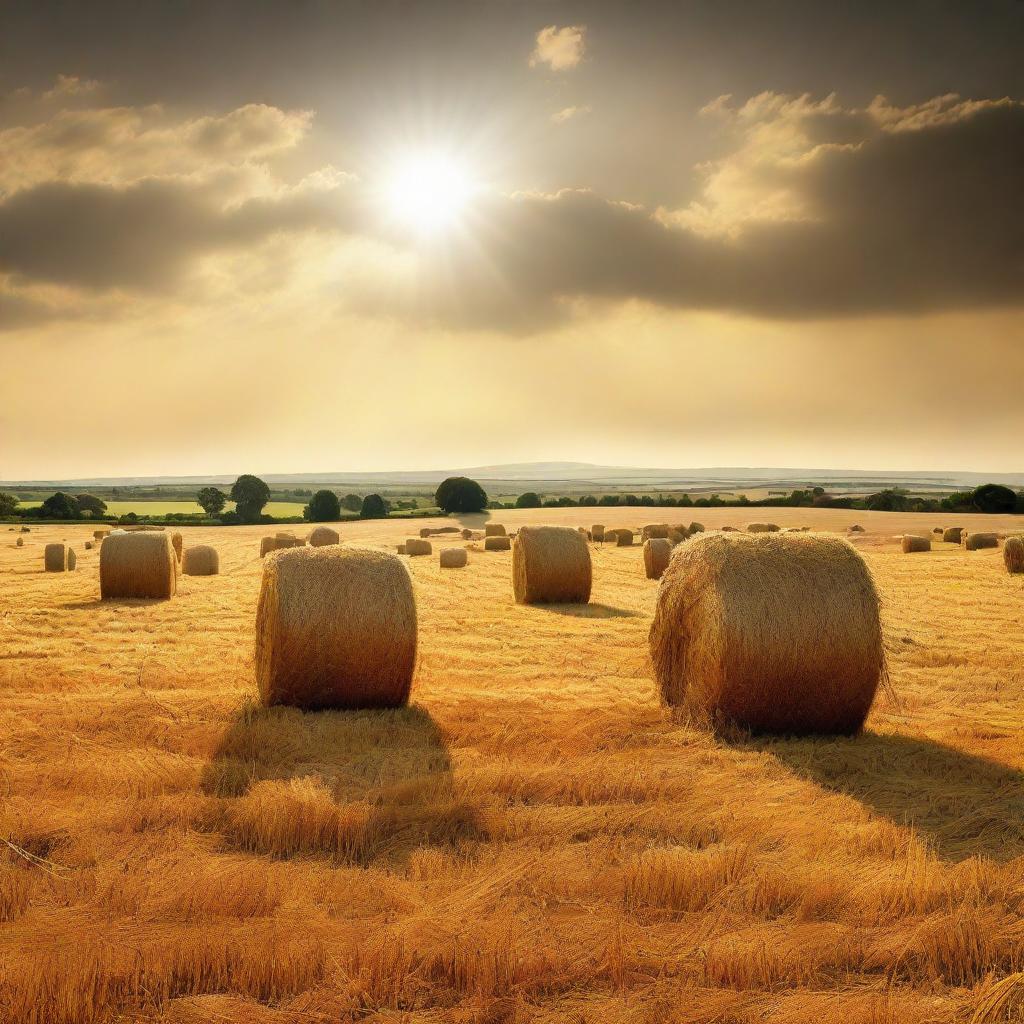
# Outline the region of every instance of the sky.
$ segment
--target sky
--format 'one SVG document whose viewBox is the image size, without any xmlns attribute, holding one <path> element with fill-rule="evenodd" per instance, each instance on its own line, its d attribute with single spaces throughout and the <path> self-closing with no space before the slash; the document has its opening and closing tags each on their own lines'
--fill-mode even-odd
<svg viewBox="0 0 1024 1024">
<path fill-rule="evenodd" d="M 632 2 L 466 2 L 14 3 L 0 11 L 0 479 L 400 470 L 559 460 L 642 466 L 791 466 L 893 470 L 1021 471 L 1024 403 L 1024 3 Z"/>
</svg>

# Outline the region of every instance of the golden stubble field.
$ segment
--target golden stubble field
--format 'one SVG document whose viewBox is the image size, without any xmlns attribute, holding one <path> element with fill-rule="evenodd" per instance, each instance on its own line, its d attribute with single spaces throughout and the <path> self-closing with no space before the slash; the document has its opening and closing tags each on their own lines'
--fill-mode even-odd
<svg viewBox="0 0 1024 1024">
<path fill-rule="evenodd" d="M 893 694 L 880 696 L 863 736 L 850 740 L 761 739 L 730 743 L 690 728 L 660 704 L 647 660 L 647 636 L 658 585 L 643 578 L 640 548 L 594 549 L 595 589 L 590 607 L 517 607 L 512 600 L 509 553 L 471 552 L 467 569 L 440 571 L 435 555 L 410 560 L 420 612 L 420 659 L 410 708 L 396 712 L 312 713 L 258 707 L 252 677 L 253 623 L 260 576 L 259 527 L 185 530 L 185 543 L 213 543 L 221 553 L 222 576 L 183 579 L 171 602 L 99 602 L 97 551 L 84 552 L 87 527 L 34 528 L 18 550 L 14 533 L 0 532 L 0 838 L 0 1020 L 14 1024 L 152 1020 L 184 1022 L 505 1021 L 909 1024 L 1015 1018 L 1013 973 L 1024 970 L 1024 581 L 1004 572 L 1001 551 L 968 552 L 941 543 L 929 554 L 901 555 L 892 537 L 941 525 L 1019 529 L 1012 517 L 932 516 L 830 511 L 620 508 L 493 513 L 503 523 L 618 524 L 699 519 L 710 527 L 759 519 L 840 531 L 856 520 L 869 530 L 858 541 L 880 585 Z M 408 523 L 370 522 L 341 527 L 344 543 L 391 547 L 407 535 Z M 42 572 L 42 544 L 65 537 L 77 547 L 79 571 L 65 575 Z"/>
</svg>

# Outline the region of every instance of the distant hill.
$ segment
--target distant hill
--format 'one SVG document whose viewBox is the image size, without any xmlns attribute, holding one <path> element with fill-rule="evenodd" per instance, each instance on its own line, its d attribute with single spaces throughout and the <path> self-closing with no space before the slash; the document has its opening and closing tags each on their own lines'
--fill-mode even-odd
<svg viewBox="0 0 1024 1024">
<path fill-rule="evenodd" d="M 946 489 L 971 488 L 989 481 L 1017 487 L 1024 486 L 1024 473 L 981 473 L 966 471 L 882 471 L 779 467 L 726 467 L 680 468 L 608 466 L 577 462 L 535 462 L 424 470 L 372 472 L 260 473 L 264 480 L 275 485 L 299 485 L 318 484 L 352 486 L 433 486 L 448 476 L 463 475 L 494 483 L 553 485 L 561 484 L 611 486 L 635 485 L 646 489 L 721 486 L 724 491 L 741 487 L 802 487 L 810 483 L 845 487 L 888 486 Z M 101 477 L 0 482 L 0 487 L 88 487 L 231 484 L 237 473 L 205 476 Z"/>
</svg>

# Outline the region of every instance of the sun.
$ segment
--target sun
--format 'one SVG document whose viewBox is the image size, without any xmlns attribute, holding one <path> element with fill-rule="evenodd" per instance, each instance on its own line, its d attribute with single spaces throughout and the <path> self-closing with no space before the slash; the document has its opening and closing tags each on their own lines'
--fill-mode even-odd
<svg viewBox="0 0 1024 1024">
<path fill-rule="evenodd" d="M 474 185 L 466 168 L 452 156 L 438 152 L 421 152 L 406 156 L 398 161 L 386 184 L 385 193 L 386 206 L 395 220 L 418 232 L 429 234 L 442 232 L 455 226 L 473 195 Z"/>
</svg>

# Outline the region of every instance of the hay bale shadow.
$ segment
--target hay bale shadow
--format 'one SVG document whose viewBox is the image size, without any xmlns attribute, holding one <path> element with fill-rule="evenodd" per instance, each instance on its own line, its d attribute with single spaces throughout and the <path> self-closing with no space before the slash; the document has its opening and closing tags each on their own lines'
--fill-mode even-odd
<svg viewBox="0 0 1024 1024">
<path fill-rule="evenodd" d="M 874 813 L 886 816 L 898 825 L 913 827 L 943 859 L 956 862 L 978 854 L 1003 862 L 1024 855 L 1024 771 L 926 739 L 899 735 L 866 733 L 852 738 L 751 739 L 742 744 L 771 754 L 790 770 L 825 789 L 850 795 Z"/>
<path fill-rule="evenodd" d="M 417 846 L 457 848 L 487 839 L 474 808 L 457 789 L 444 734 L 428 711 L 418 706 L 381 710 L 303 712 L 297 709 L 249 704 L 242 708 L 225 731 L 201 778 L 202 791 L 219 799 L 219 811 L 211 825 L 232 846 L 273 856 L 313 855 L 366 867 L 375 862 L 402 863 Z"/>
<path fill-rule="evenodd" d="M 600 603 L 591 602 L 587 604 L 536 604 L 529 607 L 540 610 L 573 617 L 600 619 L 642 617 L 642 613 L 623 608 Z"/>
</svg>

